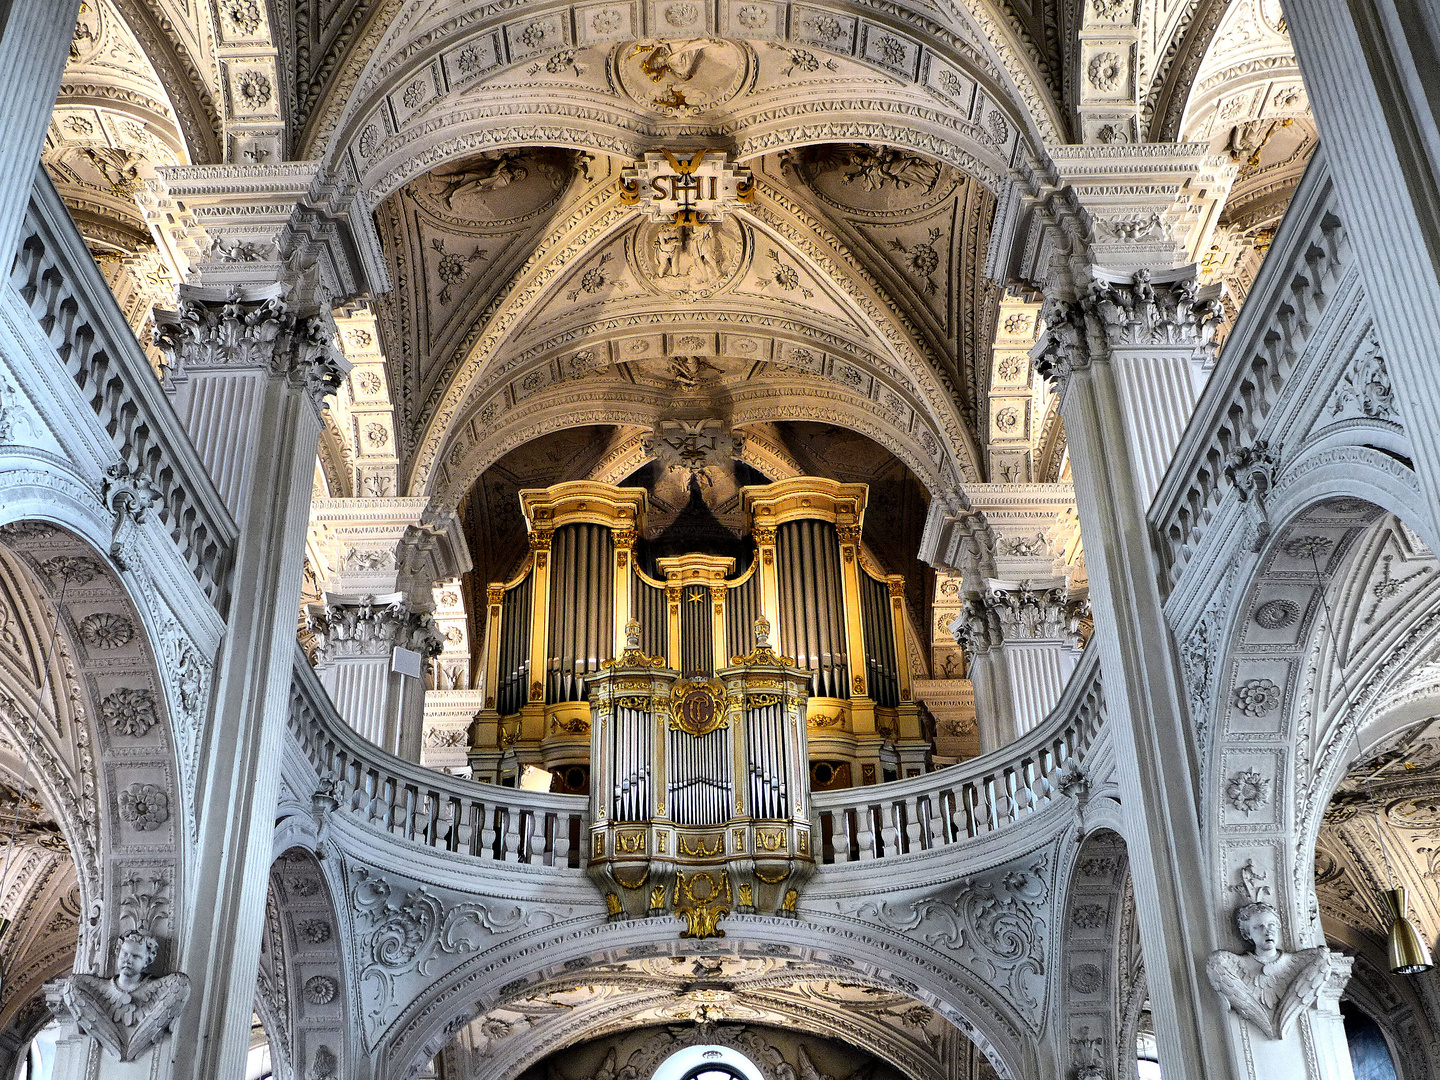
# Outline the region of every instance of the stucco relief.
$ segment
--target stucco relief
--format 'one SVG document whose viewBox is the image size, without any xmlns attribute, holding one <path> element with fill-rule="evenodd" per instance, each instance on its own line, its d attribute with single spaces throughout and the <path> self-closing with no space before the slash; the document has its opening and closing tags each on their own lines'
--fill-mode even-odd
<svg viewBox="0 0 1440 1080">
<path fill-rule="evenodd" d="M 1047 970 L 1048 908 L 1051 898 L 1047 860 L 1043 857 L 962 884 L 951 893 L 909 901 L 861 905 L 857 914 L 899 932 L 914 933 L 925 943 L 950 950 L 962 964 L 996 987 L 1035 1028 L 1039 1026 L 1046 994 Z"/>
</svg>

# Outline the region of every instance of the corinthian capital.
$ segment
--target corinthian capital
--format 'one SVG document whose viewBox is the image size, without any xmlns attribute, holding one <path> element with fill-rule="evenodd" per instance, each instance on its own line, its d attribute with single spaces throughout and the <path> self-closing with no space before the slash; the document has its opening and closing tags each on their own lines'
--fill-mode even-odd
<svg viewBox="0 0 1440 1080">
<path fill-rule="evenodd" d="M 1206 348 L 1223 317 L 1219 285 L 1200 289 L 1188 270 L 1168 274 L 1163 281 L 1144 268 L 1127 275 L 1116 275 L 1097 269 L 1095 279 L 1081 306 L 1109 347 L 1145 345 L 1186 347 L 1198 350 Z"/>
<path fill-rule="evenodd" d="M 296 379 L 317 404 L 338 390 L 350 367 L 333 344 L 334 322 L 327 311 L 302 313 L 284 299 L 284 285 L 278 283 L 256 288 L 233 285 L 225 289 L 182 285 L 175 311 L 156 310 L 155 343 L 164 357 L 164 381 L 171 389 L 193 373 L 209 370 L 259 369 Z"/>
<path fill-rule="evenodd" d="M 307 628 L 316 636 L 316 659 L 325 662 L 341 658 L 387 656 L 394 647 L 402 647 L 431 658 L 441 653 L 444 642 L 429 614 L 415 610 L 398 594 L 382 597 L 341 597 L 327 594 L 325 604 L 312 607 L 307 613 Z"/>
</svg>

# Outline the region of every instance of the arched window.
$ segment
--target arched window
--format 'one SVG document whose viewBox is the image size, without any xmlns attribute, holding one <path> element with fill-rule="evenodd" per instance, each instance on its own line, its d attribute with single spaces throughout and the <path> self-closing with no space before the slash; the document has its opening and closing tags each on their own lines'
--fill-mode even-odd
<svg viewBox="0 0 1440 1080">
<path fill-rule="evenodd" d="M 725 1064 L 704 1064 L 697 1067 L 685 1075 L 684 1080 L 744 1080 L 742 1074 Z"/>
<path fill-rule="evenodd" d="M 765 1080 L 760 1071 L 750 1059 L 740 1052 L 727 1047 L 712 1045 L 699 1045 L 682 1048 L 662 1062 L 650 1080 Z"/>
</svg>

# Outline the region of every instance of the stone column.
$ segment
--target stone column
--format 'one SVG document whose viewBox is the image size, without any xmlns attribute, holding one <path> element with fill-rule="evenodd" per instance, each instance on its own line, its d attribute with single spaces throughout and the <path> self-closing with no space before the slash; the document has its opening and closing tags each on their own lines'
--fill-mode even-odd
<svg viewBox="0 0 1440 1080">
<path fill-rule="evenodd" d="M 967 657 L 968 676 L 974 686 L 977 724 L 982 754 L 1008 744 L 1040 723 L 1054 707 L 1078 660 L 1089 621 L 1072 487 L 1068 484 L 992 484 L 967 486 L 966 495 L 972 509 L 957 515 L 933 507 L 921 558 L 962 575 L 964 606 L 948 627 Z"/>
<path fill-rule="evenodd" d="M 1198 394 L 1188 371 L 1192 356 L 1203 354 L 1218 311 L 1195 291 L 1190 254 L 1208 242 L 1203 208 L 1217 193 L 1204 184 L 1204 147 L 1150 145 L 1130 147 L 1062 147 L 1053 151 L 1060 185 L 1031 194 L 1034 261 L 1021 274 L 1045 293 L 1045 332 L 1032 352 L 1039 373 L 1053 380 L 1067 436 L 1095 630 L 1088 647 L 1098 651 L 1109 729 L 1114 742 L 1125 835 L 1132 866 L 1138 925 L 1165 1080 L 1228 1080 L 1237 1076 L 1224 1007 L 1206 981 L 1205 963 L 1216 942 L 1221 900 L 1198 828 L 1195 758 L 1176 655 L 1162 607 L 1158 563 L 1146 523 L 1147 505 Z"/>
<path fill-rule="evenodd" d="M 1039 368 L 1055 379 L 1068 438 L 1096 627 L 1090 647 L 1099 650 L 1108 721 L 1115 740 L 1140 929 L 1162 1066 L 1167 1080 L 1232 1077 L 1224 1015 L 1203 976 L 1205 958 L 1213 947 L 1215 918 L 1208 886 L 1210 866 L 1201 848 L 1192 778 L 1194 757 L 1179 676 L 1158 589 L 1159 570 L 1145 525 L 1147 463 L 1135 460 L 1145 434 L 1134 430 L 1120 374 L 1143 365 L 1143 356 L 1132 352 L 1118 363 L 1112 358 L 1103 298 L 1082 306 L 1057 300 L 1049 309 Z M 1171 358 L 1162 354 L 1156 366 L 1165 369 Z"/>
<path fill-rule="evenodd" d="M 324 602 L 310 605 L 305 615 L 319 642 L 316 652 L 317 670 L 342 716 L 360 733 L 389 752 L 418 762 L 423 744 L 425 700 L 432 659 L 444 648 L 444 639 L 431 617 L 435 604 L 435 582 L 466 572 L 471 564 L 457 520 L 450 514 L 441 521 L 425 521 L 427 499 L 406 497 L 363 497 L 317 499 L 313 505 L 307 548 Z M 403 664 L 393 664 L 395 647 L 419 654 L 420 679 L 404 674 Z"/>
<path fill-rule="evenodd" d="M 0 6 L 0 176 L 6 179 L 0 187 L 0 251 L 9 267 L 29 200 L 33 178 L 39 167 L 39 158 L 76 27 L 79 0 L 13 0 Z"/>
<path fill-rule="evenodd" d="M 1334 180 L 1347 232 L 1358 257 L 1382 354 L 1393 382 L 1396 407 L 1406 430 L 1425 503 L 1412 512 L 1426 515 L 1432 528 L 1440 526 L 1440 378 L 1440 337 L 1435 334 L 1435 313 L 1440 310 L 1440 207 L 1436 203 L 1440 181 L 1440 103 L 1435 94 L 1435 58 L 1440 51 L 1440 10 L 1434 0 L 1400 4 L 1392 0 L 1286 0 L 1285 13 L 1321 138 L 1320 155 Z"/>
<path fill-rule="evenodd" d="M 974 685 L 982 754 L 1008 744 L 1040 724 L 1054 706 L 1079 659 L 1084 642 L 1078 627 L 1087 605 L 1082 597 L 1071 595 L 1062 577 L 1038 582 L 987 580 L 983 594 L 970 599 L 950 629 L 969 659 L 969 677 Z"/>
<path fill-rule="evenodd" d="M 310 611 L 309 625 L 316 638 L 316 671 L 340 714 L 358 733 L 388 752 L 413 761 L 419 761 L 425 705 L 426 669 L 444 645 L 428 613 L 415 610 L 400 593 L 361 596 L 326 593 L 323 603 Z"/>
<path fill-rule="evenodd" d="M 182 909 L 177 968 L 190 975 L 195 995 L 177 1024 L 176 1077 L 233 1076 L 246 1054 L 263 925 L 279 778 L 278 762 L 289 708 L 304 543 L 323 404 L 344 379 L 343 361 L 331 346 L 333 327 L 328 308 L 298 310 L 281 298 L 281 284 L 259 288 L 182 287 L 176 312 L 157 312 L 159 345 L 168 363 L 166 388 L 237 522 L 239 541 L 229 585 L 226 638 L 216 666 L 214 700 L 204 733 L 197 801 L 199 829 L 192 866 L 193 888 Z"/>
<path fill-rule="evenodd" d="M 972 599 L 966 601 L 961 613 L 948 627 L 966 657 L 968 678 L 973 688 L 980 752 L 984 754 L 1014 741 L 1017 731 L 1013 708 L 1014 696 L 1010 685 L 1009 668 L 999 652 L 1000 639 L 998 627 L 984 605 Z"/>
</svg>

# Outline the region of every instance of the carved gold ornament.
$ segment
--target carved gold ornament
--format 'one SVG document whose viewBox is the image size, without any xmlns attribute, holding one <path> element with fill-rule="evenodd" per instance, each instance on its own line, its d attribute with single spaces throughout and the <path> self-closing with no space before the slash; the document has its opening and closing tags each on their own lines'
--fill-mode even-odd
<svg viewBox="0 0 1440 1080">
<path fill-rule="evenodd" d="M 680 934 L 682 938 L 724 937 L 726 933 L 718 928 L 719 919 L 730 912 L 731 895 L 728 876 L 723 873 L 716 875 L 702 871 L 689 876 L 676 874 L 676 912 L 686 920 L 686 929 Z"/>
<path fill-rule="evenodd" d="M 716 681 L 682 681 L 675 686 L 672 701 L 671 728 L 698 738 L 724 727 L 728 727 L 728 717 L 723 708 L 723 687 Z"/>
</svg>

